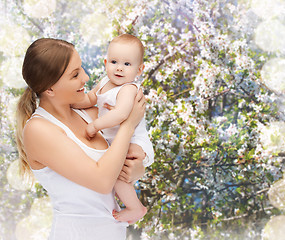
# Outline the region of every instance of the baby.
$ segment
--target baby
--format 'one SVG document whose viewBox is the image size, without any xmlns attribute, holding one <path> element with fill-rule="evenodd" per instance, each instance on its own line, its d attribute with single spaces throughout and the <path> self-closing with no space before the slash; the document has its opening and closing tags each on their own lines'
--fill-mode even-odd
<svg viewBox="0 0 285 240">
<path fill-rule="evenodd" d="M 144 48 L 140 40 L 135 36 L 128 34 L 122 34 L 111 41 L 108 48 L 107 57 L 104 61 L 107 73 L 107 77 L 103 78 L 97 86 L 87 93 L 84 100 L 72 106 L 75 108 L 85 108 L 93 106 L 97 104 L 99 111 L 98 118 L 94 121 L 88 124 L 86 131 L 89 137 L 93 137 L 97 132 L 101 130 L 104 136 L 108 141 L 111 144 L 119 128 L 119 126 L 129 115 L 133 106 L 135 97 L 139 88 L 139 84 L 134 80 L 142 74 L 144 67 L 143 60 Z M 119 212 L 114 211 L 113 216 L 119 221 L 125 221 L 131 224 L 136 222 L 146 214 L 147 210 L 138 199 L 134 188 L 132 185 L 118 179 L 114 188 L 117 195 L 127 208 Z M 149 166 L 154 160 L 154 155 L 153 148 L 148 136 L 144 118 L 136 128 L 133 136 L 130 142 L 141 146 L 146 154 L 146 158 L 143 162 L 144 166 Z M 104 107 L 106 103 L 110 106 L 115 106 L 110 111 Z"/>
</svg>

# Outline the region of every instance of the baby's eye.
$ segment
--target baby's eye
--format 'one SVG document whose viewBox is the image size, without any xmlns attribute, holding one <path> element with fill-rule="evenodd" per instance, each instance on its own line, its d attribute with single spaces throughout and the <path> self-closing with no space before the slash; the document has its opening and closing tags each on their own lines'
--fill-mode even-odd
<svg viewBox="0 0 285 240">
<path fill-rule="evenodd" d="M 132 65 L 128 62 L 125 63 L 126 66 L 129 66 Z"/>
<path fill-rule="evenodd" d="M 114 60 L 111 61 L 112 64 L 116 64 L 116 61 Z"/>
</svg>

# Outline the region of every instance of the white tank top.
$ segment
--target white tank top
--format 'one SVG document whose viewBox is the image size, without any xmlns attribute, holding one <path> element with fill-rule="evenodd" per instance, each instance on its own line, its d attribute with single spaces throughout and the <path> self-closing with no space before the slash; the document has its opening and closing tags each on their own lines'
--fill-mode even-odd
<svg viewBox="0 0 285 240">
<path fill-rule="evenodd" d="M 64 177 L 47 167 L 37 170 L 32 170 L 36 178 L 47 191 L 51 199 L 54 213 L 54 219 L 51 234 L 49 239 L 72 239 L 77 240 L 90 239 L 102 239 L 106 240 L 117 239 L 125 239 L 125 234 L 127 223 L 123 222 L 119 222 L 114 219 L 112 215 L 112 212 L 115 208 L 118 212 L 120 209 L 114 197 L 114 191 L 109 194 L 101 194 L 73 182 Z M 31 118 L 40 116 L 50 121 L 54 124 L 62 128 L 66 133 L 68 137 L 78 144 L 87 155 L 95 161 L 98 161 L 99 159 L 107 150 L 98 150 L 90 147 L 77 138 L 69 128 L 44 109 L 39 106 Z M 88 123 L 92 121 L 91 117 L 83 110 L 72 109 L 77 113 Z M 111 235 L 109 231 L 114 231 Z M 106 227 L 108 231 L 106 233 Z"/>
</svg>

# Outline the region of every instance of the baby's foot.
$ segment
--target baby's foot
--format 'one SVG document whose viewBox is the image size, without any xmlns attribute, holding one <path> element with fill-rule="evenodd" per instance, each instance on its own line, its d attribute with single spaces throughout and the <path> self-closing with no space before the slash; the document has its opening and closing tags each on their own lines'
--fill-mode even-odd
<svg viewBox="0 0 285 240">
<path fill-rule="evenodd" d="M 118 221 L 127 222 L 130 224 L 133 224 L 143 217 L 147 212 L 147 208 L 143 206 L 139 209 L 132 209 L 126 208 L 122 210 L 119 212 L 115 210 L 114 209 L 112 214 L 114 218 Z"/>
</svg>

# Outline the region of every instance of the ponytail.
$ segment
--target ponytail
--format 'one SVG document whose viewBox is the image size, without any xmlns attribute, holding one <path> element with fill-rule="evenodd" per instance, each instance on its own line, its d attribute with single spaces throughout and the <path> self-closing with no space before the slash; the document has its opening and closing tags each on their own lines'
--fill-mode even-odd
<svg viewBox="0 0 285 240">
<path fill-rule="evenodd" d="M 29 118 L 31 117 L 35 110 L 37 106 L 37 97 L 35 92 L 29 87 L 27 87 L 24 92 L 20 98 L 20 99 L 17 106 L 16 119 L 16 141 L 19 154 L 20 166 L 20 173 L 22 176 L 26 175 L 30 175 L 31 171 L 29 165 L 28 166 L 27 156 L 24 149 L 23 140 L 23 130 L 26 123 Z"/>
<path fill-rule="evenodd" d="M 52 86 L 58 81 L 65 71 L 74 52 L 74 45 L 63 40 L 48 38 L 42 38 L 33 42 L 28 48 L 26 52 L 23 64 L 22 71 L 23 78 L 29 87 L 26 88 L 18 103 L 16 117 L 17 121 L 16 126 L 16 140 L 19 154 L 20 164 L 20 170 L 21 174 L 30 176 L 31 171 L 27 159 L 23 143 L 23 130 L 27 121 L 33 114 L 37 106 L 37 98 L 46 90 Z"/>
</svg>

